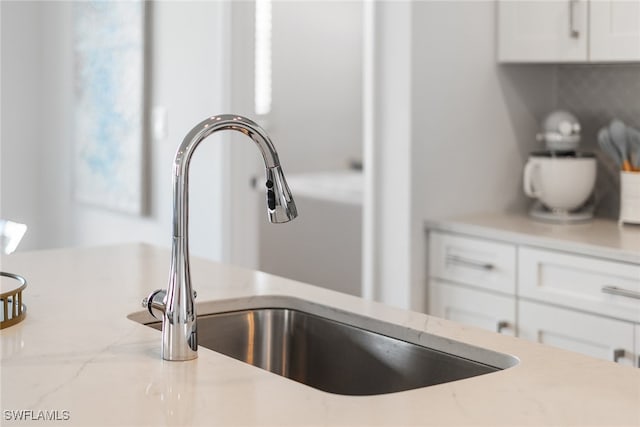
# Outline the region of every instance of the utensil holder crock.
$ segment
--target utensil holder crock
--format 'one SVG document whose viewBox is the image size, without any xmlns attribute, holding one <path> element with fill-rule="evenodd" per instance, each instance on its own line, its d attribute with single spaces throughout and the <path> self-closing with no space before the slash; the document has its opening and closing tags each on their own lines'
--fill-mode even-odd
<svg viewBox="0 0 640 427">
<path fill-rule="evenodd" d="M 619 223 L 640 224 L 640 172 L 636 172 L 620 171 L 620 206 Z"/>
</svg>

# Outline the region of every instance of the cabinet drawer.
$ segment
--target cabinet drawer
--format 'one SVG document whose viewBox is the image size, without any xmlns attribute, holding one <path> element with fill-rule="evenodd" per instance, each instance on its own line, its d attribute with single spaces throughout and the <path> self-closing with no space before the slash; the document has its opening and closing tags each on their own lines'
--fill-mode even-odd
<svg viewBox="0 0 640 427">
<path fill-rule="evenodd" d="M 599 316 L 527 301 L 518 301 L 518 334 L 521 338 L 588 355 L 594 357 L 619 363 L 624 365 L 633 366 L 635 357 L 634 348 L 634 324 Z"/>
<path fill-rule="evenodd" d="M 430 276 L 437 278 L 513 295 L 515 291 L 516 270 L 516 247 L 512 245 L 480 239 L 437 232 L 431 232 L 430 237 L 429 262 Z"/>
<path fill-rule="evenodd" d="M 521 247 L 518 254 L 519 264 L 518 272 L 519 296 L 605 315 L 635 322 L 640 322 L 640 265 L 604 260 L 592 257 L 568 254 L 560 252 Z"/>
<path fill-rule="evenodd" d="M 431 279 L 429 289 L 429 314 L 464 324 L 473 326 L 491 331 L 513 336 L 516 330 L 516 302 L 514 297 L 490 293 L 482 290 L 477 290 L 461 285 L 450 284 L 436 279 Z"/>
</svg>

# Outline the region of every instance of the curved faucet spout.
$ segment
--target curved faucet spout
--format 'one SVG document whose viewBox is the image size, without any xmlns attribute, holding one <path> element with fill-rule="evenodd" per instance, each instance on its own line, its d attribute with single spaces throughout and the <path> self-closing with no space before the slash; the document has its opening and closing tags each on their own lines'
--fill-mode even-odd
<svg viewBox="0 0 640 427">
<path fill-rule="evenodd" d="M 202 141 L 213 133 L 222 130 L 234 130 L 244 133 L 256 143 L 262 155 L 266 170 L 267 211 L 269 220 L 276 223 L 286 222 L 297 217 L 297 210 L 280 165 L 277 152 L 270 139 L 260 126 L 247 118 L 235 115 L 219 115 L 208 118 L 197 125 L 188 133 L 176 152 L 173 168 L 173 184 L 174 190 L 172 255 L 168 288 L 166 294 L 162 291 L 155 291 L 143 303 L 154 317 L 163 312 L 162 347 L 162 357 L 166 360 L 190 360 L 197 357 L 197 327 L 195 305 L 195 293 L 192 288 L 190 275 L 188 237 L 188 180 L 189 164 L 195 150 Z"/>
<path fill-rule="evenodd" d="M 188 171 L 191 158 L 195 150 L 201 142 L 213 133 L 222 130 L 235 130 L 243 133 L 252 139 L 257 145 L 262 155 L 266 170 L 266 183 L 268 214 L 269 221 L 277 223 L 286 222 L 297 217 L 297 210 L 290 191 L 281 169 L 277 151 L 265 131 L 256 123 L 245 117 L 227 114 L 210 117 L 204 120 L 193 128 L 186 136 L 176 153 L 174 161 L 174 233 L 174 237 L 187 235 L 188 199 Z"/>
</svg>

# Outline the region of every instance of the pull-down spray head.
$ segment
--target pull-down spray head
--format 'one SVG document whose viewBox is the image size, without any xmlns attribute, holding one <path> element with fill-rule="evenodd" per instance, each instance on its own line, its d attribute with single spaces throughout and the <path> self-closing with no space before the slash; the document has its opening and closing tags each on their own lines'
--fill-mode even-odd
<svg viewBox="0 0 640 427">
<path fill-rule="evenodd" d="M 266 180 L 267 200 L 267 207 L 269 220 L 273 223 L 282 223 L 287 222 L 297 217 L 297 211 L 295 203 L 280 166 L 276 166 L 266 169 L 267 182 Z"/>
</svg>

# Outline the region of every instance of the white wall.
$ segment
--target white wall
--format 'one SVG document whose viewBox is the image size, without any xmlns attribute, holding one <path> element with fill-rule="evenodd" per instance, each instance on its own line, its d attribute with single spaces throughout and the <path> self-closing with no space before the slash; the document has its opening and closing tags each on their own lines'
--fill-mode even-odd
<svg viewBox="0 0 640 427">
<path fill-rule="evenodd" d="M 321 171 L 346 168 L 350 158 L 362 158 L 362 128 L 361 124 L 362 108 L 362 3 L 355 1 L 320 1 L 296 2 L 290 1 L 274 1 L 273 6 L 273 37 L 272 77 L 273 105 L 268 118 L 269 131 L 275 143 L 287 173 Z"/>
<path fill-rule="evenodd" d="M 539 120 L 553 105 L 553 68 L 544 66 L 500 66 L 496 61 L 495 3 L 488 1 L 476 2 L 420 2 L 414 4 L 414 59 L 413 112 L 414 122 L 416 205 L 423 218 L 429 218 L 463 214 L 476 211 L 524 209 L 525 199 L 520 186 L 522 167 L 529 152 L 539 146 L 534 137 L 539 130 Z"/>
<path fill-rule="evenodd" d="M 365 74 L 365 156 L 364 160 L 365 186 L 363 222 L 363 295 L 392 305 L 408 307 L 410 287 L 411 243 L 412 202 L 411 161 L 413 139 L 411 107 L 413 76 L 412 69 L 412 33 L 411 24 L 412 4 L 408 2 L 376 2 L 367 4 L 367 50 Z"/>
<path fill-rule="evenodd" d="M 381 56 L 374 71 L 381 74 L 374 83 L 375 96 L 398 97 L 398 92 L 389 92 L 389 88 L 403 89 L 396 76 L 402 75 L 411 80 L 411 94 L 406 105 L 393 105 L 392 111 L 408 111 L 411 142 L 408 149 L 404 142 L 394 141 L 392 135 L 374 138 L 376 155 L 398 149 L 395 159 L 410 158 L 408 162 L 377 162 L 377 178 L 410 176 L 411 196 L 397 198 L 393 188 L 375 187 L 376 197 L 394 207 L 378 213 L 383 216 L 373 230 L 375 259 L 368 264 L 374 267 L 374 296 L 387 303 L 422 310 L 426 309 L 425 290 L 426 251 L 423 224 L 425 219 L 442 218 L 484 211 L 523 211 L 527 203 L 521 191 L 521 172 L 528 153 L 537 147 L 534 136 L 540 119 L 553 107 L 553 67 L 537 66 L 501 66 L 496 63 L 495 1 L 446 2 L 376 3 L 380 9 L 395 9 L 396 20 L 376 20 L 397 38 L 403 28 L 411 28 L 411 55 L 402 55 L 403 50 L 379 48 L 374 53 Z M 400 226 L 395 228 L 401 236 L 383 236 L 394 229 L 395 215 L 400 215 Z M 383 125 L 377 134 L 384 134 L 398 124 Z M 376 121 L 385 118 L 383 111 L 377 114 Z M 392 63 L 393 72 L 386 71 Z"/>
<path fill-rule="evenodd" d="M 12 123 L 8 130 L 3 126 L 3 205 L 15 206 L 31 227 L 27 238 L 33 243 L 20 249 L 105 244 L 134 241 L 143 241 L 167 246 L 171 243 L 172 199 L 171 170 L 175 149 L 192 126 L 208 116 L 227 111 L 228 96 L 222 59 L 226 53 L 226 42 L 221 35 L 228 23 L 223 20 L 225 4 L 220 2 L 148 2 L 151 40 L 150 97 L 151 105 L 161 105 L 168 109 L 168 138 L 149 142 L 147 156 L 149 179 L 149 215 L 140 218 L 81 204 L 73 200 L 71 175 L 73 110 L 72 2 L 3 3 L 3 86 L 16 89 L 2 94 L 3 105 L 20 105 L 21 108 L 3 109 L 1 121 Z M 213 136 L 199 148 L 191 166 L 191 253 L 217 259 L 222 258 L 222 177 L 223 136 Z M 4 173 L 21 178 L 18 192 L 5 191 Z M 38 111 L 38 126 L 27 127 L 26 136 L 20 124 L 30 121 L 31 111 Z M 17 64 L 4 55 L 25 55 L 28 62 Z M 4 51 L 5 39 L 18 49 Z M 18 145 L 25 140 L 29 145 Z"/>
<path fill-rule="evenodd" d="M 426 261 L 422 220 L 462 215 L 475 212 L 498 211 L 524 211 L 529 204 L 521 189 L 521 172 L 529 152 L 540 147 L 535 140 L 540 120 L 553 107 L 553 66 L 502 66 L 496 63 L 496 24 L 495 1 L 470 2 L 414 2 L 413 23 L 413 142 L 413 200 L 415 216 L 414 226 L 412 288 L 425 288 L 424 268 Z"/>
<path fill-rule="evenodd" d="M 73 91 L 72 73 L 73 55 L 71 48 L 71 9 L 69 3 L 49 3 L 39 2 L 42 17 L 40 48 L 42 68 L 40 79 L 41 91 L 38 102 L 41 108 L 43 127 L 38 130 L 40 134 L 38 151 L 41 168 L 41 178 L 39 184 L 40 215 L 39 220 L 39 248 L 58 247 L 75 245 L 77 240 L 76 215 L 71 191 L 73 170 L 71 163 L 73 156 L 73 117 L 72 113 Z"/>
<path fill-rule="evenodd" d="M 272 112 L 267 116 L 269 132 L 277 149 L 286 174 L 346 169 L 350 159 L 362 159 L 362 3 L 353 1 L 277 1 L 273 3 Z M 261 217 L 259 223 L 259 268 L 267 272 L 353 294 L 361 294 L 361 207 L 298 196 L 292 187 L 300 216 L 294 221 L 281 225 L 270 224 Z M 259 210 L 263 211 L 264 197 L 261 193 Z M 262 186 L 262 174 L 258 184 Z"/>
<path fill-rule="evenodd" d="M 250 186 L 251 177 L 263 172 L 262 160 L 254 144 L 244 136 L 238 133 L 231 135 L 231 143 L 229 147 L 230 159 L 225 176 L 233 190 L 228 194 L 227 203 L 230 207 L 226 231 L 228 235 L 229 254 L 228 261 L 234 264 L 254 269 L 258 268 L 259 260 L 258 238 L 259 222 L 265 220 L 264 198 Z M 255 10 L 254 3 L 249 1 L 231 2 L 229 11 L 231 26 L 227 32 L 231 47 L 228 57 L 228 69 L 230 84 L 230 111 L 249 117 L 254 117 L 254 68 Z"/>
<path fill-rule="evenodd" d="M 0 6 L 1 22 L 1 75 L 0 164 L 0 218 L 12 220 L 28 224 L 29 229 L 20 247 L 27 249 L 37 248 L 39 244 L 38 235 L 42 230 L 39 223 L 41 207 L 40 201 L 41 163 L 40 149 L 42 140 L 40 120 L 44 111 L 38 99 L 42 88 L 41 79 L 42 73 L 41 14 L 37 4 L 31 3 L 1 2 Z"/>
</svg>

